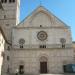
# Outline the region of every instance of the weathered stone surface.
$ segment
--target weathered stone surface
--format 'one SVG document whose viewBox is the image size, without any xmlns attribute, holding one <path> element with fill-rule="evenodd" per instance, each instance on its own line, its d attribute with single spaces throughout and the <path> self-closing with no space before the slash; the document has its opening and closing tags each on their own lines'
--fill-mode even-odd
<svg viewBox="0 0 75 75">
<path fill-rule="evenodd" d="M 6 34 L 7 39 L 11 42 L 11 45 L 5 43 L 5 49 L 4 53 L 5 55 L 3 60 L 2 71 L 2 75 L 15 74 L 17 70 L 19 70 L 21 65 L 22 66 L 25 68 L 23 69 L 25 74 L 29 74 L 36 75 L 40 74 L 40 62 L 47 62 L 47 70 L 49 74 L 53 73 L 54 74 L 60 74 L 64 73 L 63 69 L 63 65 L 68 64 L 74 64 L 74 48 L 73 46 L 71 32 L 69 27 L 64 23 L 58 19 L 58 18 L 48 11 L 43 7 L 39 7 L 30 15 L 32 16 L 27 17 L 27 19 L 22 22 L 18 25 L 16 26 L 18 15 L 16 10 L 20 8 L 17 7 L 18 2 L 14 3 L 9 5 L 8 3 L 3 5 L 4 9 L 5 9 L 4 13 L 6 14 L 6 19 L 1 21 L 0 23 L 4 26 L 1 27 L 5 28 L 4 30 Z M 39 32 L 42 31 L 46 32 L 47 35 L 45 40 L 39 40 L 37 36 L 38 36 L 38 32 Z M 60 39 L 63 38 L 66 40 L 64 43 L 60 42 Z M 19 42 L 20 39 L 26 40 L 23 42 L 24 41 Z M 40 37 L 44 37 L 45 35 L 41 34 Z M 3 15 L 5 14 L 2 14 L 2 16 L 0 18 L 3 19 Z M 62 45 L 65 45 L 64 49 L 63 47 L 62 49 Z M 39 48 L 42 46 L 44 46 L 44 48 Z M 15 0 L 18 1 L 20 0 Z M 16 17 L 17 15 L 17 19 Z"/>
</svg>

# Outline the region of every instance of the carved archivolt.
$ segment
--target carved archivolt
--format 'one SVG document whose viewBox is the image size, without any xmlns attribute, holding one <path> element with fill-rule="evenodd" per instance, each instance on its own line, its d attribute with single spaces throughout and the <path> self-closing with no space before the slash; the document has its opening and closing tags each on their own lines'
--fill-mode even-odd
<svg viewBox="0 0 75 75">
<path fill-rule="evenodd" d="M 43 56 L 40 58 L 40 62 L 47 62 L 48 61 L 47 57 Z"/>
</svg>

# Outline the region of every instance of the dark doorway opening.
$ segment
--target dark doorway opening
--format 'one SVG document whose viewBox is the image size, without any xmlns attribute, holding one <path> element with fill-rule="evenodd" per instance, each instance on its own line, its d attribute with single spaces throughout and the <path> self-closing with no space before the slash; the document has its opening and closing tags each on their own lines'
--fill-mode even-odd
<svg viewBox="0 0 75 75">
<path fill-rule="evenodd" d="M 45 74 L 47 73 L 47 62 L 40 62 L 40 73 Z"/>
<path fill-rule="evenodd" d="M 24 65 L 20 65 L 19 68 L 19 72 L 20 74 L 24 74 Z"/>
</svg>

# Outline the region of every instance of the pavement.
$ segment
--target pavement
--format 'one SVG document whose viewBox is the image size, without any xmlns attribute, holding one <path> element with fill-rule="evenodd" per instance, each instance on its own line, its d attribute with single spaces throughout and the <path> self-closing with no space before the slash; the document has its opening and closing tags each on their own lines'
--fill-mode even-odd
<svg viewBox="0 0 75 75">
<path fill-rule="evenodd" d="M 42 75 L 75 75 L 75 73 L 71 74 L 73 73 L 66 73 L 64 74 L 39 74 Z"/>
</svg>

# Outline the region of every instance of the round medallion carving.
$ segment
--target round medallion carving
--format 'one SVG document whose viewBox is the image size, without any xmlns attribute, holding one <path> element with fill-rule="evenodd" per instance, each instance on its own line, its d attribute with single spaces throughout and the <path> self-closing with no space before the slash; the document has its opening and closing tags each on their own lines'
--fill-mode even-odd
<svg viewBox="0 0 75 75">
<path fill-rule="evenodd" d="M 37 38 L 42 41 L 46 40 L 48 35 L 47 34 L 45 31 L 40 31 L 39 33 L 38 31 Z"/>
<path fill-rule="evenodd" d="M 61 38 L 60 41 L 62 43 L 66 43 L 66 39 L 65 38 Z"/>
<path fill-rule="evenodd" d="M 24 39 L 20 39 L 19 42 L 19 44 L 24 44 L 25 42 L 25 40 Z"/>
</svg>

